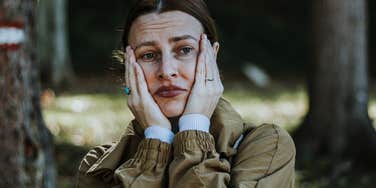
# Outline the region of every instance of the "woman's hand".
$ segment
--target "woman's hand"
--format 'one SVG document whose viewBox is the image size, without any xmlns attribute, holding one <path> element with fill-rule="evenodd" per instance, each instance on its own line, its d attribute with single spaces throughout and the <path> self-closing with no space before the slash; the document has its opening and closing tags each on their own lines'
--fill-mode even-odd
<svg viewBox="0 0 376 188">
<path fill-rule="evenodd" d="M 148 90 L 146 82 L 143 71 L 140 65 L 136 61 L 134 52 L 129 45 L 126 49 L 125 62 L 125 75 L 126 85 L 131 89 L 131 93 L 128 97 L 128 106 L 134 115 L 136 119 L 140 124 L 144 130 L 152 125 L 157 125 L 171 130 L 171 124 L 161 111 L 159 107 L 155 102 Z"/>
<path fill-rule="evenodd" d="M 191 90 L 191 93 L 189 98 L 185 109 L 184 114 L 202 114 L 206 116 L 210 119 L 224 90 L 220 77 L 219 72 L 216 61 L 216 54 L 215 50 L 210 43 L 205 34 L 202 34 L 200 42 L 200 53 L 198 57 L 198 61 L 196 66 L 195 81 L 193 86 Z M 215 46 L 219 45 L 218 43 L 214 43 Z"/>
</svg>

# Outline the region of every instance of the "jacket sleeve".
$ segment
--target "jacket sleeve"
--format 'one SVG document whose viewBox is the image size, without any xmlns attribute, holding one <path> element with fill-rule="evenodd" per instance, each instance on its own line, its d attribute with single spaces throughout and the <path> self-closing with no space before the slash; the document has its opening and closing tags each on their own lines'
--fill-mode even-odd
<svg viewBox="0 0 376 188">
<path fill-rule="evenodd" d="M 120 187 L 124 188 L 143 187 L 154 187 L 159 188 L 166 187 L 168 177 L 165 173 L 171 156 L 170 155 L 171 145 L 156 139 L 144 139 L 136 138 L 132 133 L 122 137 L 120 142 L 111 146 L 102 146 L 92 149 L 83 159 L 79 168 L 77 186 L 75 187 L 84 188 L 97 188 Z"/>
<path fill-rule="evenodd" d="M 166 170 L 168 165 L 171 147 L 171 145 L 161 141 L 157 139 L 144 139 L 140 144 L 139 148 L 135 156 L 131 159 L 122 164 L 115 172 L 115 178 L 121 181 L 124 188 L 129 188 L 150 187 L 161 188 L 166 187 L 168 178 L 166 174 Z"/>
<path fill-rule="evenodd" d="M 291 138 L 286 131 L 274 125 L 266 124 L 257 128 L 246 136 L 239 146 L 237 154 L 235 155 L 231 164 L 225 159 L 221 159 L 219 154 L 215 151 L 215 143 L 213 137 L 208 133 L 197 131 L 186 131 L 178 133 L 175 137 L 174 144 L 174 158 L 169 168 L 170 178 L 170 187 L 193 187 L 197 188 L 202 187 L 236 187 L 259 188 L 270 188 L 274 187 L 285 188 L 292 188 L 294 185 L 294 173 L 295 147 Z"/>
<path fill-rule="evenodd" d="M 103 146 L 98 146 L 89 151 L 81 161 L 78 172 L 77 177 L 76 187 L 79 188 L 84 188 L 88 187 L 97 188 L 101 188 L 108 187 L 108 184 L 106 187 L 106 182 L 101 178 L 99 178 L 95 176 L 91 176 L 87 175 L 87 170 L 89 170 L 92 165 L 112 146 L 110 145 L 101 145 Z"/>
<path fill-rule="evenodd" d="M 228 187 L 230 180 L 230 165 L 228 161 L 220 158 L 219 154 L 215 151 L 215 144 L 213 136 L 209 133 L 195 130 L 188 130 L 176 134 L 174 140 L 174 158 L 169 167 L 169 187 L 179 187 L 183 188 L 193 187 L 197 188 L 204 187 Z"/>
</svg>

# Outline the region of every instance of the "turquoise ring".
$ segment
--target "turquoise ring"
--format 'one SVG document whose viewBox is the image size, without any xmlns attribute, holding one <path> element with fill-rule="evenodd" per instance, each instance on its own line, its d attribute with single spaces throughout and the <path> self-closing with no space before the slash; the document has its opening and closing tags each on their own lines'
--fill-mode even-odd
<svg viewBox="0 0 376 188">
<path fill-rule="evenodd" d="M 130 95 L 131 91 L 129 87 L 125 87 L 124 90 L 124 91 L 126 95 Z"/>
</svg>

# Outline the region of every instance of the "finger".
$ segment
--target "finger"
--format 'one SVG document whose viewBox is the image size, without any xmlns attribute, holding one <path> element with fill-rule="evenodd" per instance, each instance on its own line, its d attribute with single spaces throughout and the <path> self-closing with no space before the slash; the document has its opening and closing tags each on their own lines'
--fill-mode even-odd
<svg viewBox="0 0 376 188">
<path fill-rule="evenodd" d="M 135 68 L 134 63 L 135 65 L 135 59 L 133 50 L 130 48 L 128 48 L 129 62 L 129 82 L 131 90 L 131 95 L 136 96 L 138 95 L 138 89 L 136 81 Z"/>
<path fill-rule="evenodd" d="M 207 48 L 209 49 L 208 52 L 209 61 L 207 62 L 208 64 L 208 69 L 211 69 L 208 72 L 207 77 L 210 78 L 214 79 L 214 82 L 216 82 L 220 81 L 220 76 L 217 61 L 215 50 L 215 46 L 219 45 L 218 42 L 213 43 L 213 45 L 212 46 L 209 40 L 207 40 L 207 44 L 208 44 Z"/>
<path fill-rule="evenodd" d="M 203 85 L 205 82 L 205 78 L 206 68 L 205 63 L 207 56 L 206 58 L 205 47 L 205 34 L 203 34 L 201 35 L 200 46 L 200 51 L 197 62 L 196 69 L 196 73 L 195 84 L 199 85 Z"/>
<path fill-rule="evenodd" d="M 215 46 L 218 46 L 219 44 L 220 43 L 216 42 L 214 43 L 212 49 L 213 47 L 213 54 L 214 62 L 213 60 L 215 67 L 215 71 L 218 76 L 220 76 L 219 71 L 217 60 L 217 54 L 215 52 Z"/>
<path fill-rule="evenodd" d="M 206 84 L 207 89 L 214 94 L 219 94 L 223 92 L 223 86 L 220 77 L 218 66 L 216 60 L 216 56 L 214 47 L 216 44 L 215 42 L 212 46 L 209 40 L 207 40 L 207 47 L 208 59 L 210 59 L 206 62 L 207 64 L 207 79 L 214 79 L 211 81 L 207 81 Z"/>
<path fill-rule="evenodd" d="M 129 87 L 129 61 L 128 50 L 129 46 L 127 46 L 125 50 L 124 57 L 125 74 L 124 77 L 125 75 L 125 86 L 128 87 Z"/>
<path fill-rule="evenodd" d="M 205 62 L 206 70 L 206 74 L 205 79 L 216 79 L 215 74 L 215 66 L 213 65 L 215 60 L 214 59 L 214 53 L 213 48 L 210 43 L 210 42 L 206 37 L 205 39 L 205 51 L 207 58 Z M 208 82 L 212 82 L 214 81 L 205 80 Z"/>
<path fill-rule="evenodd" d="M 149 92 L 148 89 L 144 74 L 144 73 L 141 67 L 138 63 L 135 63 L 135 71 L 137 80 L 138 88 L 138 93 L 139 93 L 141 97 L 145 97 L 145 95 L 142 95 Z"/>
<path fill-rule="evenodd" d="M 215 82 L 220 82 L 220 75 L 218 65 L 216 59 L 216 54 L 214 52 L 214 47 L 215 43 L 214 42 L 212 49 L 211 47 L 212 51 L 212 52 L 210 56 L 211 58 L 211 62 L 210 62 L 212 73 L 213 79 L 215 79 Z"/>
</svg>

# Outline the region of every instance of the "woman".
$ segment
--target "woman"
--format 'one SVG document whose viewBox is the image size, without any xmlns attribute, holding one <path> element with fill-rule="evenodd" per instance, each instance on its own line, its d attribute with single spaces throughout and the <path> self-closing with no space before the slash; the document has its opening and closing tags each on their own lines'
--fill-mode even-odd
<svg viewBox="0 0 376 188">
<path fill-rule="evenodd" d="M 124 55 L 126 70 L 125 76 L 128 105 L 135 117 L 120 140 L 115 143 L 94 148 L 84 157 L 79 168 L 78 187 L 182 187 L 257 187 L 262 188 L 279 187 L 294 187 L 294 177 L 295 148 L 292 140 L 286 131 L 274 125 L 266 124 L 256 127 L 244 122 L 239 115 L 225 99 L 221 98 L 223 87 L 221 82 L 216 60 L 219 48 L 215 26 L 203 0 L 139 0 L 130 13 L 124 30 L 123 43 L 126 50 Z"/>
</svg>

